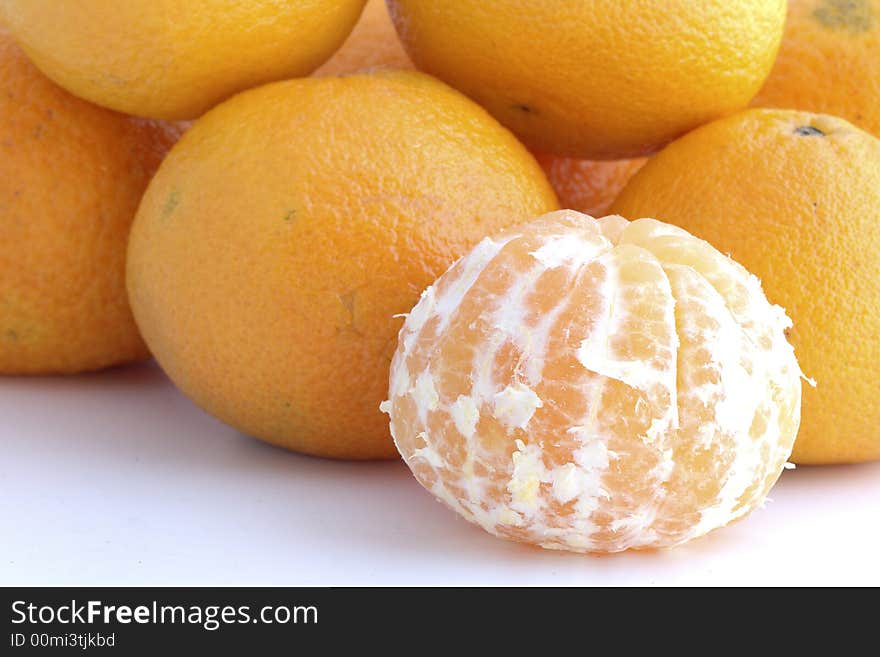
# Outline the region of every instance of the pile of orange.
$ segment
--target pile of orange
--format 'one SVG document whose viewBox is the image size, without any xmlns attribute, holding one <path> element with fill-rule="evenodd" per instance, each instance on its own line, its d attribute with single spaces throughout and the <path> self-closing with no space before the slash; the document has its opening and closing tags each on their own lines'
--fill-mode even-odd
<svg viewBox="0 0 880 657">
<path fill-rule="evenodd" d="M 681 0 L 487 3 L 476 0 L 349 0 L 158 3 L 147 0 L 0 0 L 0 374 L 69 374 L 154 357 L 178 387 L 209 412 L 247 434 L 300 452 L 336 458 L 404 458 L 422 484 L 459 513 L 498 535 L 554 548 L 599 551 L 674 545 L 725 524 L 759 505 L 789 458 L 798 463 L 841 463 L 880 459 L 880 414 L 872 390 L 880 372 L 880 89 L 880 0 Z"/>
</svg>

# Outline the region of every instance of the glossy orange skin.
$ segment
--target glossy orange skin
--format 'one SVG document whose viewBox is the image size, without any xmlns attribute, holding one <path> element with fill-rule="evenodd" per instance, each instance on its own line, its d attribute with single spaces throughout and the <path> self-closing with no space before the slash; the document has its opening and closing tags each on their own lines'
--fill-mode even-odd
<svg viewBox="0 0 880 657">
<path fill-rule="evenodd" d="M 135 326 L 127 299 L 124 277 L 127 235 L 142 194 L 161 159 L 179 135 L 179 126 L 127 117 L 73 97 L 41 74 L 28 60 L 7 32 L 0 26 L 0 374 L 76 373 L 147 358 L 149 354 Z"/>
<path fill-rule="evenodd" d="M 621 159 L 649 154 L 669 141 L 706 122 L 746 106 L 768 76 L 782 37 L 786 0 L 644 0 L 636 3 L 617 0 L 545 0 L 527 3 L 520 0 L 388 0 L 391 14 L 405 47 L 417 67 L 440 78 L 475 99 L 536 151 L 585 159 Z"/>
<path fill-rule="evenodd" d="M 764 109 L 746 111 L 700 128 L 667 147 L 636 174 L 613 205 L 613 210 L 634 217 L 652 215 L 683 227 L 728 253 L 760 278 L 771 302 L 783 305 L 795 323 L 790 337 L 804 373 L 817 381 L 817 387 L 804 389 L 802 421 L 792 459 L 798 463 L 813 464 L 861 462 L 880 458 L 880 406 L 875 402 L 880 378 L 880 235 L 877 224 L 877 209 L 880 205 L 880 140 L 839 118 L 796 111 Z"/>
<path fill-rule="evenodd" d="M 771 75 L 754 101 L 753 106 L 797 109 L 839 116 L 880 138 L 880 0 L 789 0 L 788 16 L 782 45 Z"/>
<path fill-rule="evenodd" d="M 224 99 L 240 91 L 276 80 L 308 75 L 334 53 L 350 33 L 366 0 L 62 0 L 0 0 L 10 29 L 39 68 L 53 80 L 76 95 L 112 109 L 141 116 L 177 120 L 194 119 Z"/>
<path fill-rule="evenodd" d="M 337 458 L 392 458 L 396 453 L 379 407 L 387 388 L 387 374 L 401 320 L 394 316 L 409 311 L 421 290 L 486 233 L 558 207 L 552 189 L 528 150 L 478 106 L 433 78 L 412 72 L 300 79 L 273 84 L 237 96 L 200 119 L 166 159 L 146 193 L 133 230 L 129 251 L 128 284 L 137 321 L 161 366 L 194 401 L 220 419 L 256 437 L 302 452 Z"/>
<path fill-rule="evenodd" d="M 573 209 L 595 216 L 605 215 L 616 196 L 630 178 L 644 164 L 645 159 L 597 161 L 585 160 L 533 153 L 545 172 L 559 199 L 561 207 Z M 314 76 L 343 75 L 372 68 L 409 69 L 414 68 L 399 39 L 389 15 L 384 0 L 369 0 L 359 22 L 344 45 L 323 65 L 315 72 Z"/>
</svg>

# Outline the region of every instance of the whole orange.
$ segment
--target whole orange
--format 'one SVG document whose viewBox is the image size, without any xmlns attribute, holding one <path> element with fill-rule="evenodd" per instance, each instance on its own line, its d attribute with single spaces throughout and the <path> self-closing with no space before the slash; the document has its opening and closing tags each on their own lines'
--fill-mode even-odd
<svg viewBox="0 0 880 657">
<path fill-rule="evenodd" d="M 558 207 L 555 196 L 538 164 L 513 136 L 470 100 L 428 76 L 410 71 L 367 75 L 299 79 L 250 90 L 222 104 L 196 122 L 165 160 L 145 195 L 132 231 L 128 265 L 128 285 L 136 319 L 152 352 L 175 383 L 198 404 L 222 420 L 255 437 L 302 452 L 338 458 L 392 458 L 396 453 L 379 408 L 387 387 L 387 374 L 401 320 L 394 317 L 411 309 L 422 289 L 486 233 Z"/>
<path fill-rule="evenodd" d="M 880 375 L 880 237 L 877 214 L 880 203 L 880 140 L 841 119 L 801 111 L 749 110 L 704 126 L 668 146 L 632 178 L 613 206 L 613 210 L 633 217 L 652 216 L 677 224 L 717 246 L 761 278 L 769 299 L 785 307 L 795 323 L 790 337 L 805 375 L 815 379 L 818 387 L 804 391 L 802 423 L 792 459 L 800 463 L 838 463 L 880 459 L 880 406 L 875 402 Z"/>
<path fill-rule="evenodd" d="M 414 64 L 474 98 L 536 151 L 587 159 L 616 159 L 645 155 L 687 131 L 748 104 L 769 74 L 782 36 L 786 0 L 644 0 L 636 3 L 617 0 L 545 0 L 540 2 L 465 0 L 389 0 L 392 18 Z"/>
<path fill-rule="evenodd" d="M 236 92 L 274 80 L 307 75 L 325 61 L 345 40 L 357 20 L 366 0 L 0 0 L 10 30 L 42 72 L 73 93 L 103 106 L 136 115 L 168 119 L 193 119 Z"/>
<path fill-rule="evenodd" d="M 0 374 L 68 373 L 85 371 L 145 358 L 149 355 L 132 318 L 125 289 L 124 262 L 129 229 L 142 194 L 154 170 L 179 133 L 175 126 L 127 117 L 75 98 L 43 76 L 27 59 L 7 32 L 0 26 Z"/>
<path fill-rule="evenodd" d="M 798 109 L 837 115 L 880 137 L 880 0 L 789 0 L 788 16 L 782 45 L 771 75 L 754 101 L 754 106 Z"/>
<path fill-rule="evenodd" d="M 646 162 L 645 157 L 626 160 L 585 160 L 535 153 L 535 157 L 544 170 L 556 193 L 562 207 L 572 209 L 597 217 L 604 216 L 608 211 L 616 197 L 629 180 Z"/>
<path fill-rule="evenodd" d="M 387 10 L 385 0 L 368 0 L 359 20 L 349 37 L 338 51 L 313 74 L 317 76 L 342 75 L 377 67 L 399 69 L 412 69 L 413 66 L 401 44 Z"/>
</svg>

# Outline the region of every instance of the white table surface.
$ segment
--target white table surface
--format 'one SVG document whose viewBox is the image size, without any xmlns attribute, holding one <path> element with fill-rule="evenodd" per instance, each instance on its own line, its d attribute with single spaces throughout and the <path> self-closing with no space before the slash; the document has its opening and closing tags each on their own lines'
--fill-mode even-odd
<svg viewBox="0 0 880 657">
<path fill-rule="evenodd" d="M 252 440 L 208 417 L 177 392 L 155 365 L 145 365 L 72 378 L 0 378 L 0 585 L 880 585 L 880 463 L 788 471 L 771 493 L 772 502 L 740 522 L 675 550 L 596 557 L 550 552 L 501 541 L 457 518 L 417 485 L 402 462 L 344 463 L 299 456 Z"/>
</svg>

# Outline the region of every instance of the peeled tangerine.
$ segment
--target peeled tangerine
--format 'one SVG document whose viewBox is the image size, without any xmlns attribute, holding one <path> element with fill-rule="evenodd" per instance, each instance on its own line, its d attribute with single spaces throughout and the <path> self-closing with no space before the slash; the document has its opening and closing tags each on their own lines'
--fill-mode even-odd
<svg viewBox="0 0 880 657">
<path fill-rule="evenodd" d="M 783 309 L 768 302 L 757 278 L 710 245 L 681 229 L 648 218 L 630 222 L 616 215 L 598 219 L 571 211 L 559 211 L 482 242 L 427 289 L 403 325 L 391 368 L 389 401 L 385 402 L 395 443 L 420 483 L 462 516 L 498 536 L 547 548 L 591 552 L 674 546 L 732 522 L 760 504 L 786 465 L 799 426 L 801 373 L 785 332 L 791 324 Z"/>
</svg>

